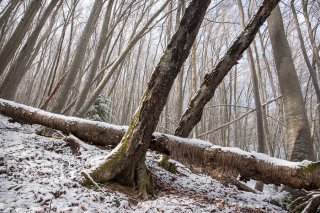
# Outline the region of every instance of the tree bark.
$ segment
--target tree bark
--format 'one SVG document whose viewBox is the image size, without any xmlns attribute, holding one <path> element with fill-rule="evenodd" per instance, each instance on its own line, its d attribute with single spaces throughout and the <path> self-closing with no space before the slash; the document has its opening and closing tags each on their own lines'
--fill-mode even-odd
<svg viewBox="0 0 320 213">
<path fill-rule="evenodd" d="M 280 8 L 278 5 L 268 19 L 268 28 L 275 62 L 278 75 L 280 90 L 283 97 L 285 116 L 287 127 L 287 139 L 289 159 L 293 161 L 301 161 L 305 159 L 315 160 L 314 150 L 311 138 L 311 134 L 309 126 L 301 89 L 288 42 L 286 37 Z"/>
<path fill-rule="evenodd" d="M 26 34 L 29 29 L 36 14 L 40 8 L 42 4 L 43 1 L 35 0 L 33 0 L 29 5 L 25 12 L 25 13 L 15 30 L 8 41 L 7 41 L 2 50 L 0 53 L 0 76 L 3 74 L 6 68 L 14 56 L 14 55 L 18 49 L 19 46 L 22 42 Z"/>
<path fill-rule="evenodd" d="M 216 66 L 211 73 L 207 74 L 204 78 L 204 80 L 199 89 L 190 102 L 188 107 L 181 119 L 178 127 L 175 133 L 177 136 L 184 137 L 188 137 L 188 136 L 194 127 L 200 120 L 205 106 L 210 100 L 213 96 L 216 89 L 230 70 L 237 62 L 241 58 L 243 53 L 249 46 L 253 40 L 260 27 L 265 21 L 272 11 L 276 6 L 280 0 L 264 0 L 261 6 L 255 15 L 251 20 L 226 53 L 225 55 Z"/>
<path fill-rule="evenodd" d="M 62 111 L 63 107 L 67 105 L 67 100 L 69 93 L 70 95 L 70 90 L 74 84 L 77 76 L 80 72 L 82 67 L 89 42 L 89 40 L 95 28 L 100 12 L 101 12 L 104 1 L 100 0 L 95 0 L 94 4 L 87 22 L 79 40 L 78 45 L 75 51 L 75 55 L 71 64 L 70 69 L 67 74 L 65 79 L 62 84 L 61 89 L 58 96 L 52 111 L 57 113 Z"/>
<path fill-rule="evenodd" d="M 223 171 L 237 175 L 240 174 L 242 178 L 250 178 L 263 181 L 264 183 L 283 184 L 299 189 L 307 189 L 311 190 L 320 188 L 320 164 L 306 161 L 300 163 L 287 161 L 271 157 L 265 154 L 246 152 L 236 148 L 221 147 L 213 145 L 209 142 L 198 140 L 192 140 L 160 133 L 153 133 L 149 148 L 154 151 L 169 155 L 173 159 L 178 161 L 194 169 L 211 175 L 217 170 Z M 115 146 L 120 142 L 128 127 L 124 126 L 118 126 L 102 122 L 98 122 L 72 117 L 65 116 L 51 113 L 35 108 L 13 102 L 0 99 L 0 114 L 10 117 L 17 122 L 32 124 L 38 124 L 62 131 L 66 134 L 70 133 L 82 140 L 93 145 L 104 146 L 111 145 Z"/>
<path fill-rule="evenodd" d="M 144 198 L 150 193 L 150 180 L 148 175 L 140 175 L 146 173 L 145 159 L 145 155 L 152 139 L 152 134 L 155 130 L 159 120 L 160 115 L 166 103 L 169 93 L 176 78 L 184 62 L 187 58 L 193 43 L 197 35 L 208 6 L 212 0 L 202 0 L 204 1 L 193 0 L 187 9 L 181 21 L 179 28 L 172 38 L 154 71 L 142 98 L 140 105 L 136 111 L 126 132 L 121 141 L 100 166 L 94 169 L 90 174 L 93 180 L 100 183 L 104 183 L 113 179 L 123 184 L 131 186 L 138 186 L 139 191 Z"/>
<path fill-rule="evenodd" d="M 57 3 L 63 0 L 52 0 L 44 12 L 35 28 L 30 35 L 21 51 L 19 53 L 16 59 L 10 67 L 10 68 L 0 87 L 0 97 L 11 100 L 13 100 L 17 90 L 18 86 L 25 75 L 27 71 L 26 69 L 26 65 L 31 57 L 31 54 L 34 49 L 37 40 L 44 25 Z"/>
</svg>

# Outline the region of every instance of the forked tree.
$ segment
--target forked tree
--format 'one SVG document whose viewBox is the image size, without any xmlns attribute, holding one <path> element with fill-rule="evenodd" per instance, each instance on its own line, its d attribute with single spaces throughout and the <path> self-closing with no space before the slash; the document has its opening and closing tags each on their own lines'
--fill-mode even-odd
<svg viewBox="0 0 320 213">
<path fill-rule="evenodd" d="M 195 39 L 210 1 L 201 1 L 193 0 L 187 8 L 176 33 L 172 38 L 152 75 L 142 99 L 141 103 L 133 117 L 127 131 L 121 141 L 100 166 L 96 168 L 89 174 L 85 175 L 87 177 L 86 182 L 90 183 L 92 180 L 101 183 L 114 179 L 123 184 L 133 186 L 137 185 L 139 191 L 144 197 L 151 192 L 150 178 L 145 163 L 145 155 L 162 111 L 164 107 L 172 85 L 180 70 L 183 63 L 187 58 L 192 45 Z M 202 97 L 207 102 L 211 99 L 215 89 L 232 67 L 236 63 L 252 41 L 255 35 L 277 4 L 280 0 L 265 0 L 257 13 L 227 52 L 225 56 L 218 64 L 214 73 L 206 77 L 204 82 L 195 97 Z M 202 111 L 205 104 L 193 105 L 190 107 Z M 192 125 L 186 137 L 201 118 L 191 121 Z M 218 78 L 213 80 L 212 77 Z"/>
</svg>

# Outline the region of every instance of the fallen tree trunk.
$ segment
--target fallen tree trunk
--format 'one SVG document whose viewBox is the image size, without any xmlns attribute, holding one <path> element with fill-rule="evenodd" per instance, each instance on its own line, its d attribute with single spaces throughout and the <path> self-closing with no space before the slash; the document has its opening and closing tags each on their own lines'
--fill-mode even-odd
<svg viewBox="0 0 320 213">
<path fill-rule="evenodd" d="M 215 146 L 208 142 L 199 140 L 181 138 L 160 133 L 153 133 L 153 139 L 149 149 L 170 155 L 171 158 L 209 175 L 215 176 L 217 170 L 236 175 L 240 174 L 244 178 L 250 178 L 263 181 L 264 183 L 283 184 L 299 189 L 303 188 L 308 190 L 320 188 L 320 162 L 312 162 L 308 161 L 298 162 L 292 162 L 274 158 L 264 154 L 251 152 L 246 152 L 237 148 L 232 148 Z M 39 109 L 30 107 L 10 101 L 0 99 L 0 113 L 11 118 L 15 121 L 23 123 L 34 124 L 38 124 L 59 130 L 65 133 L 70 133 L 82 140 L 94 145 L 106 146 L 107 145 L 117 145 L 125 132 L 127 127 L 113 125 L 101 122 L 90 121 L 78 118 L 64 116 L 47 112 Z"/>
</svg>

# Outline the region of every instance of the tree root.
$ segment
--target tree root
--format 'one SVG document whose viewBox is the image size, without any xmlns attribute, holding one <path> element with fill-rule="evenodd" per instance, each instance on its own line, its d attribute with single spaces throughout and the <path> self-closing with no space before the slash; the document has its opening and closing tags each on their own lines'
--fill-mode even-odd
<svg viewBox="0 0 320 213">
<path fill-rule="evenodd" d="M 70 148 L 72 153 L 72 154 L 77 156 L 81 155 L 80 149 L 80 145 L 79 144 L 76 140 L 76 138 L 72 137 L 66 137 L 62 140 L 64 140 Z"/>
<path fill-rule="evenodd" d="M 82 175 L 84 179 L 82 180 L 81 185 L 84 186 L 88 187 L 90 186 L 94 186 L 94 188 L 98 191 L 102 191 L 100 187 L 92 178 L 89 174 L 84 171 L 81 171 L 81 175 Z"/>
<path fill-rule="evenodd" d="M 228 187 L 231 185 L 235 185 L 238 190 L 245 191 L 253 193 L 257 193 L 258 192 L 254 189 L 253 189 L 245 184 L 238 180 L 234 177 L 230 175 L 221 173 L 222 172 L 213 172 L 209 174 L 211 175 L 210 176 L 216 180 L 217 180 L 223 184 L 223 185 Z"/>
<path fill-rule="evenodd" d="M 139 197 L 144 200 L 148 199 L 151 196 L 149 195 L 153 196 L 155 192 L 154 193 L 154 188 L 152 180 L 151 173 L 147 168 L 144 162 L 142 162 L 138 164 L 136 171 L 136 180 L 139 193 Z"/>
<path fill-rule="evenodd" d="M 59 131 L 48 127 L 40 127 L 36 129 L 36 134 L 42 136 L 52 138 L 58 139 L 62 139 L 67 136 L 63 134 Z"/>
<path fill-rule="evenodd" d="M 176 174 L 177 170 L 176 164 L 169 161 L 169 159 L 168 155 L 164 154 L 162 156 L 161 154 L 161 159 L 159 163 L 159 167 L 160 166 L 164 169 L 170 172 L 171 173 Z"/>
<path fill-rule="evenodd" d="M 320 191 L 312 191 L 312 192 L 303 197 L 299 197 L 293 201 L 291 205 L 290 206 L 290 212 L 296 213 L 300 212 L 305 213 L 314 213 L 318 212 L 319 209 L 320 211 Z"/>
</svg>

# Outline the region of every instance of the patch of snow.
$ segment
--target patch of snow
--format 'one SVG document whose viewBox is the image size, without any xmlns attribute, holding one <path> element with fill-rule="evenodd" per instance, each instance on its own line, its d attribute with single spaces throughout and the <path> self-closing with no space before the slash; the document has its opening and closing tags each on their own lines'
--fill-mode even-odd
<svg viewBox="0 0 320 213">
<path fill-rule="evenodd" d="M 161 156 L 153 152 L 148 152 L 146 162 L 153 175 L 153 179 L 157 189 L 156 197 L 145 201 L 133 202 L 131 198 L 119 192 L 113 191 L 102 187 L 102 191 L 97 191 L 80 185 L 80 172 L 84 169 L 89 169 L 98 164 L 112 151 L 104 150 L 77 140 L 81 147 L 79 156 L 73 155 L 70 148 L 66 142 L 60 139 L 49 138 L 40 136 L 34 133 L 37 126 L 24 125 L 8 123 L 6 117 L 0 116 L 0 212 L 6 213 L 13 212 L 23 213 L 30 212 L 148 212 L 244 212 L 248 211 L 271 212 L 284 212 L 281 208 L 271 205 L 268 201 L 272 194 L 268 193 L 255 194 L 240 191 L 233 187 L 226 187 L 205 174 L 194 174 L 186 166 L 176 162 L 178 174 L 170 173 L 159 167 L 158 162 Z M 199 141 L 191 139 L 191 144 Z"/>
</svg>

